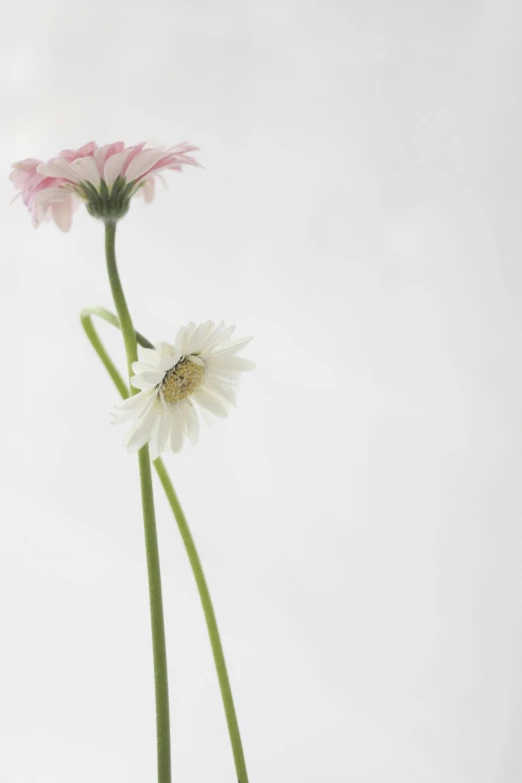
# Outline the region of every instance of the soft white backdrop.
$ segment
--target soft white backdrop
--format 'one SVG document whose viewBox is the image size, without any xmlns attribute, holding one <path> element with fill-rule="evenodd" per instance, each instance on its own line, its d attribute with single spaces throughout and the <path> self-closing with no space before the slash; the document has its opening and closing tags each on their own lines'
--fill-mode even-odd
<svg viewBox="0 0 522 783">
<path fill-rule="evenodd" d="M 77 314 L 87 304 L 111 305 L 103 258 L 102 226 L 79 209 L 69 236 L 50 225 L 35 231 L 20 201 L 10 206 L 9 163 L 28 156 L 45 158 L 88 141 L 188 140 L 200 146 L 204 169 L 171 174 L 152 207 L 135 201 L 117 236 L 120 269 L 135 322 L 152 340 L 169 339 L 186 320 L 225 319 L 255 338 L 249 352 L 259 368 L 244 378 L 238 411 L 204 432 L 200 445 L 166 459 L 199 545 L 220 621 L 252 783 L 516 783 L 522 779 L 522 575 L 521 571 L 522 381 L 521 8 L 515 0 L 383 0 L 114 2 L 23 1 L 6 5 L 0 30 L 1 158 L 0 170 L 2 374 L 0 592 L 0 783 L 142 783 L 155 778 L 154 706 L 144 554 L 136 464 L 119 446 L 125 431 L 109 427 L 109 410 L 118 397 L 82 333 Z M 173 723 L 174 783 L 229 783 L 235 778 L 226 727 L 197 594 L 169 508 L 156 492 L 164 580 Z M 123 358 L 118 335 L 102 327 L 113 355 Z"/>
</svg>

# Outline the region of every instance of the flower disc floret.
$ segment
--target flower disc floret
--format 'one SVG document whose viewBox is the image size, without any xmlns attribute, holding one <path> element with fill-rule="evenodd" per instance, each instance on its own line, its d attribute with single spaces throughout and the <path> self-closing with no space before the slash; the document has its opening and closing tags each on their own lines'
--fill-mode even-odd
<svg viewBox="0 0 522 783">
<path fill-rule="evenodd" d="M 198 357 L 190 357 L 181 359 L 174 367 L 166 373 L 162 382 L 161 391 L 166 402 L 170 404 L 174 404 L 179 402 L 194 393 L 200 384 L 204 371 L 204 363 L 199 364 L 194 360 Z"/>
</svg>

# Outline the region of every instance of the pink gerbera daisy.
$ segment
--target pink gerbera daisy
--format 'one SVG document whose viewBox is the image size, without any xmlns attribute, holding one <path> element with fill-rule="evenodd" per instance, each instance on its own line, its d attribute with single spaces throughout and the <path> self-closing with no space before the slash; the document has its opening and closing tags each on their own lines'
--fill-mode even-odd
<svg viewBox="0 0 522 783">
<path fill-rule="evenodd" d="M 23 202 L 30 210 L 35 227 L 45 220 L 53 220 L 62 231 L 69 231 L 72 221 L 72 213 L 81 201 L 85 203 L 90 214 L 104 220 L 114 221 L 124 216 L 128 210 L 131 197 L 139 191 L 147 204 L 154 198 L 155 179 L 160 176 L 160 171 L 170 169 L 180 171 L 184 165 L 201 165 L 188 154 L 199 149 L 184 142 L 172 148 L 146 147 L 144 142 L 127 148 L 122 141 L 100 147 L 93 141 L 76 150 L 65 150 L 47 162 L 30 158 L 14 164 L 10 179 L 21 192 Z"/>
</svg>

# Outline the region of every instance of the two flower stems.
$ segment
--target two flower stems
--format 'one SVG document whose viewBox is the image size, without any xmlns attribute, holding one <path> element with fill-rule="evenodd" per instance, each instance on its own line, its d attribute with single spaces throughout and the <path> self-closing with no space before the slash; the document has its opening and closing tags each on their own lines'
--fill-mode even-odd
<svg viewBox="0 0 522 783">
<path fill-rule="evenodd" d="M 157 459 L 154 463 L 157 473 L 177 522 L 178 528 L 184 544 L 197 586 L 204 614 L 209 636 L 223 702 L 238 779 L 238 783 L 248 783 L 246 766 L 238 723 L 228 675 L 225 659 L 213 606 L 203 570 L 191 532 L 169 476 L 161 459 Z"/>
<path fill-rule="evenodd" d="M 147 445 L 138 452 L 150 599 L 156 704 L 158 770 L 158 783 L 171 783 L 170 728 L 167 665 L 160 568 L 149 452 Z M 248 783 L 248 778 L 237 718 L 216 619 L 205 577 L 193 538 L 171 481 L 162 461 L 159 457 L 154 465 L 176 520 L 196 582 L 207 626 L 227 721 L 237 775 L 238 783 Z M 86 334 L 123 398 L 130 396 L 127 386 L 107 353 L 92 324 L 92 315 L 97 315 L 121 329 L 126 353 L 129 377 L 132 373 L 131 365 L 137 358 L 137 342 L 151 348 L 151 343 L 135 331 L 123 291 L 116 263 L 115 248 L 116 222 L 106 222 L 105 243 L 108 275 L 118 318 L 102 308 L 93 308 L 82 311 L 81 320 Z M 130 386 L 130 394 L 136 393 Z"/>
</svg>

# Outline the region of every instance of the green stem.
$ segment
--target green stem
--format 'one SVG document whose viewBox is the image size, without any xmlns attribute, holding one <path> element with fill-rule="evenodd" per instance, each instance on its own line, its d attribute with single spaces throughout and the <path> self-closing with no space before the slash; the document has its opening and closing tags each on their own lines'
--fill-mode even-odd
<svg viewBox="0 0 522 783">
<path fill-rule="evenodd" d="M 235 708 L 222 645 L 215 615 L 209 591 L 199 556 L 189 527 L 170 478 L 161 459 L 157 459 L 154 464 L 168 500 L 176 519 L 180 534 L 183 540 L 199 593 L 207 626 L 228 726 L 229 734 L 239 783 L 248 783 L 246 766 Z"/>
<path fill-rule="evenodd" d="M 81 319 L 82 325 L 91 343 L 123 398 L 129 396 L 127 386 L 109 356 L 93 325 L 91 316 L 95 314 L 118 328 L 120 325 L 118 319 L 109 311 L 102 308 L 95 307 L 84 309 L 81 314 Z M 148 341 L 136 332 L 136 337 L 138 342 L 145 347 L 154 347 Z"/>
<path fill-rule="evenodd" d="M 148 446 L 144 446 L 138 453 L 149 589 L 153 652 L 156 707 L 157 749 L 157 761 L 158 783 L 171 783 L 171 773 L 170 724 L 166 649 L 160 566 L 155 516 L 151 469 Z M 105 227 L 105 244 L 108 275 L 125 347 L 129 376 L 132 374 L 131 364 L 137 359 L 137 339 L 123 291 L 116 263 L 115 248 L 116 223 L 106 222 Z M 108 370 L 109 357 L 104 350 L 105 358 L 100 355 Z M 115 380 L 115 367 L 110 375 Z"/>
<path fill-rule="evenodd" d="M 238 780 L 238 783 L 248 783 L 248 779 L 240 733 L 223 651 L 216 619 L 208 588 L 198 553 L 187 522 L 163 462 L 159 457 L 154 463 L 155 467 L 176 520 L 180 534 L 184 543 L 200 597 L 208 630 L 224 706 Z M 86 308 L 81 315 L 81 320 L 87 336 L 110 375 L 122 398 L 128 398 L 129 392 L 120 374 L 105 350 L 92 323 L 92 316 L 96 315 L 119 328 L 118 319 L 110 312 L 101 308 Z M 149 341 L 136 331 L 137 341 L 145 347 L 151 347 Z"/>
<path fill-rule="evenodd" d="M 132 375 L 132 363 L 137 360 L 137 342 L 135 332 L 130 314 L 125 298 L 118 271 L 115 252 L 116 222 L 105 222 L 105 248 L 108 274 L 112 293 L 124 342 L 127 361 L 129 379 Z M 131 392 L 136 393 L 137 389 Z"/>
</svg>

